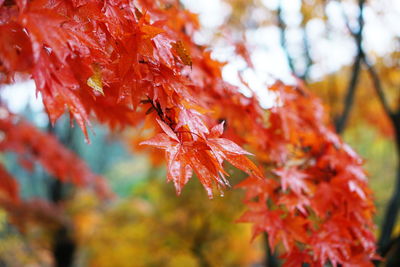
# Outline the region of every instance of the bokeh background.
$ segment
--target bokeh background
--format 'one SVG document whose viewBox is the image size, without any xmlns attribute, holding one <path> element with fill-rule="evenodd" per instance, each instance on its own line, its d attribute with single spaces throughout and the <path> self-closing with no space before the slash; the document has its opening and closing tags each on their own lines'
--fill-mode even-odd
<svg viewBox="0 0 400 267">
<path fill-rule="evenodd" d="M 387 207 L 390 202 L 400 205 L 394 196 L 399 195 L 396 177 L 399 171 L 399 153 L 398 146 L 400 130 L 400 115 L 389 117 L 400 112 L 400 0 L 386 0 L 183 0 L 181 4 L 198 14 L 203 28 L 194 36 L 199 45 L 210 45 L 213 58 L 226 62 L 223 73 L 226 80 L 240 87 L 244 94 L 256 91 L 264 107 L 268 109 L 274 102 L 274 96 L 265 88 L 277 79 L 293 84 L 298 76 L 314 93 L 322 98 L 334 124 L 344 139 L 364 158 L 370 185 L 374 193 L 377 210 L 375 219 L 377 237 L 382 236 L 382 225 L 388 220 Z M 107 129 L 94 125 L 91 135 L 91 145 L 85 144 L 83 135 L 78 127 L 71 128 L 69 119 L 65 117 L 58 122 L 53 131 L 62 142 L 86 160 L 93 171 L 106 177 L 118 199 L 111 203 L 102 203 L 89 191 L 75 191 L 73 187 L 53 180 L 37 165 L 30 174 L 18 168 L 18 163 L 12 154 L 1 155 L 1 159 L 19 180 L 23 197 L 28 199 L 43 198 L 52 200 L 56 191 L 65 217 L 70 223 L 68 238 L 76 253 L 74 266 L 265 266 L 266 252 L 263 236 L 250 243 L 251 231 L 248 225 L 233 223 L 243 211 L 240 190 L 228 190 L 225 195 L 210 201 L 196 179 L 192 179 L 180 197 L 176 197 L 172 185 L 165 182 L 165 169 L 161 158 L 148 156 L 133 137 L 140 129 L 111 134 Z M 56 222 L 50 222 L 44 227 L 42 222 L 32 222 L 22 233 L 9 223 L 5 212 L 0 212 L 0 266 L 51 266 Z M 35 95 L 34 82 L 25 81 L 1 89 L 1 100 L 7 102 L 13 112 L 22 114 L 42 129 L 49 129 L 49 121 L 43 110 L 40 97 Z M 389 212 L 395 222 L 392 238 L 400 235 L 400 224 L 396 221 L 397 213 Z M 243 177 L 242 173 L 235 171 L 233 185 Z M 60 237 L 66 233 L 56 232 Z"/>
</svg>

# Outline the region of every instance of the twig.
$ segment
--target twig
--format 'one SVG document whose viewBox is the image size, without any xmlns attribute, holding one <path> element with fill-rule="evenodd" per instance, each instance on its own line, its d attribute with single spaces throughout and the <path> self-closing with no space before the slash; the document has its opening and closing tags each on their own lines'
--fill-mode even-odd
<svg viewBox="0 0 400 267">
<path fill-rule="evenodd" d="M 389 247 L 391 242 L 391 238 L 397 217 L 399 209 L 400 203 L 400 164 L 398 167 L 395 188 L 387 207 L 382 225 L 381 226 L 381 233 L 378 240 L 378 252 L 381 256 L 385 256 Z"/>
<path fill-rule="evenodd" d="M 391 117 L 395 114 L 394 113 L 391 109 L 384 94 L 384 92 L 382 84 L 379 76 L 373 65 L 369 62 L 367 55 L 366 56 L 364 52 L 362 59 L 363 62 L 374 85 L 374 88 L 383 107 L 386 113 Z"/>
<path fill-rule="evenodd" d="M 372 63 L 369 61 L 368 57 L 362 48 L 360 31 L 356 34 L 351 28 L 347 17 L 343 9 L 342 14 L 346 21 L 346 25 L 350 32 L 357 41 L 357 45 L 359 50 L 360 59 L 366 68 L 371 79 L 379 100 L 385 112 L 389 118 L 395 130 L 395 139 L 398 158 L 400 155 L 400 107 L 396 110 L 392 110 L 385 96 L 383 86 L 380 77 Z M 391 246 L 392 243 L 391 238 L 396 221 L 400 206 L 400 159 L 398 159 L 397 175 L 395 187 L 387 207 L 381 227 L 381 233 L 377 242 L 379 254 L 384 257 Z M 360 16 L 359 21 L 361 27 L 364 23 L 362 16 L 362 8 L 365 4 L 365 0 L 359 0 L 360 12 Z M 379 261 L 375 261 L 375 265 L 379 265 Z"/>
<path fill-rule="evenodd" d="M 347 92 L 345 98 L 345 104 L 344 109 L 342 113 L 336 120 L 335 126 L 338 133 L 342 133 L 345 127 L 349 117 L 351 109 L 353 105 L 355 93 L 358 84 L 361 68 L 361 62 L 364 55 L 362 44 L 363 32 L 364 26 L 364 22 L 363 9 L 364 11 L 365 0 L 359 0 L 358 32 L 352 33 L 355 39 L 357 48 L 357 54 L 353 64 L 351 77 L 347 88 Z"/>
<path fill-rule="evenodd" d="M 378 240 L 378 252 L 384 257 L 386 248 L 390 245 L 391 241 L 391 236 L 393 232 L 399 211 L 400 205 L 400 160 L 398 159 L 397 175 L 395 187 L 391 197 L 389 201 L 381 227 L 381 233 Z M 385 112 L 389 118 L 394 128 L 395 132 L 395 139 L 397 150 L 397 154 L 399 158 L 400 155 L 400 109 L 393 111 L 390 106 L 385 96 L 383 86 L 380 77 L 372 63 L 369 60 L 367 55 L 363 51 L 360 45 L 361 53 L 361 59 L 363 64 L 366 68 L 371 79 L 379 100 Z"/>
<path fill-rule="evenodd" d="M 288 50 L 286 39 L 286 24 L 282 16 L 282 4 L 280 0 L 279 2 L 277 10 L 278 27 L 280 31 L 280 43 L 283 50 L 285 54 L 288 64 L 289 67 L 291 71 L 295 76 L 299 77 L 300 76 L 296 74 L 295 66 L 294 65 L 294 61 L 290 54 Z"/>
<path fill-rule="evenodd" d="M 311 66 L 313 65 L 313 61 L 310 52 L 310 46 L 308 38 L 307 30 L 306 30 L 305 26 L 303 26 L 302 31 L 303 36 L 303 40 L 304 54 L 306 62 L 305 68 L 303 73 L 301 76 L 302 80 L 306 81 L 308 79 Z"/>
</svg>

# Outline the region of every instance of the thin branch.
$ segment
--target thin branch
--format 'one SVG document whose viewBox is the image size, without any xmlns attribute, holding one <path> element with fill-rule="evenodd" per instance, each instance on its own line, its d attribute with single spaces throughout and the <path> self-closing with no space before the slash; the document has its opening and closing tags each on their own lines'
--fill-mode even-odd
<svg viewBox="0 0 400 267">
<path fill-rule="evenodd" d="M 388 254 L 393 247 L 394 246 L 397 244 L 400 244 L 400 236 L 399 236 L 392 238 L 385 247 L 382 247 L 380 253 L 381 251 L 381 256 L 384 257 Z"/>
<path fill-rule="evenodd" d="M 355 93 L 358 83 L 360 75 L 361 67 L 361 61 L 362 57 L 360 53 L 361 52 L 358 52 L 354 62 L 353 64 L 352 71 L 350 79 L 348 86 L 346 90 L 346 94 L 344 102 L 344 108 L 342 113 L 341 114 L 336 120 L 335 126 L 336 130 L 339 134 L 343 132 L 350 115 L 350 112 L 353 106 L 354 101 Z"/>
<path fill-rule="evenodd" d="M 380 235 L 378 239 L 378 251 L 383 257 L 387 247 L 389 246 L 391 237 L 395 226 L 400 207 L 400 161 L 398 158 L 398 165 L 396 181 L 392 195 L 387 205 L 383 221 L 381 227 Z M 379 100 L 385 112 L 389 118 L 394 128 L 395 132 L 395 139 L 398 157 L 400 156 L 400 110 L 392 110 L 389 104 L 385 95 L 382 83 L 378 73 L 373 65 L 369 60 L 367 55 L 363 51 L 360 45 L 361 53 L 361 58 L 362 62 L 366 68 L 371 79 Z"/>
<path fill-rule="evenodd" d="M 347 27 L 353 36 L 357 40 L 357 44 L 359 51 L 360 59 L 365 66 L 371 79 L 379 100 L 385 112 L 391 121 L 395 131 L 395 139 L 398 157 L 400 156 L 400 109 L 393 111 L 390 106 L 385 96 L 382 83 L 378 73 L 364 52 L 361 43 L 360 29 L 358 33 L 356 33 L 351 29 L 348 20 L 343 9 L 343 15 L 345 19 Z M 380 235 L 377 242 L 378 252 L 381 256 L 385 256 L 391 244 L 391 238 L 396 222 L 400 207 L 400 159 L 398 159 L 397 175 L 393 193 L 388 203 L 387 207 L 381 227 Z M 359 24 L 362 31 L 362 28 L 364 23 L 362 15 L 362 8 L 365 4 L 365 0 L 359 0 L 360 10 Z M 375 265 L 379 265 L 379 261 L 375 261 Z"/>
<path fill-rule="evenodd" d="M 345 10 L 343 6 L 343 4 L 340 5 L 341 9 L 341 14 L 345 22 L 346 27 L 349 32 L 352 36 L 352 37 L 356 38 L 356 34 L 357 35 L 353 29 L 351 28 L 348 17 L 346 14 Z M 340 0 L 336 0 L 340 3 L 342 2 Z"/>
<path fill-rule="evenodd" d="M 266 233 L 264 233 L 265 255 L 265 267 L 276 267 L 280 266 L 278 260 L 278 259 L 275 254 L 274 252 L 273 254 L 269 245 L 268 238 L 268 234 Z"/>
<path fill-rule="evenodd" d="M 280 31 L 280 44 L 285 54 L 288 64 L 289 67 L 291 71 L 295 76 L 300 76 L 296 74 L 295 66 L 294 65 L 294 61 L 290 54 L 288 50 L 286 39 L 286 29 L 287 27 L 282 15 L 282 4 L 280 0 L 279 2 L 277 10 L 278 27 Z"/>
<path fill-rule="evenodd" d="M 304 71 L 302 75 L 301 76 L 302 79 L 306 81 L 308 79 L 311 66 L 313 65 L 313 61 L 310 52 L 310 47 L 307 30 L 306 31 L 305 24 L 302 28 L 303 42 L 304 54 L 306 63 Z"/>
<path fill-rule="evenodd" d="M 353 64 L 351 77 L 346 91 L 347 92 L 345 98 L 344 108 L 342 113 L 336 120 L 335 126 L 338 133 L 342 133 L 345 127 L 349 117 L 354 101 L 355 93 L 358 83 L 360 75 L 362 59 L 363 57 L 362 40 L 363 36 L 364 22 L 363 9 L 364 11 L 365 0 L 358 0 L 359 7 L 358 28 L 357 32 L 353 35 L 355 39 L 357 50 L 357 54 Z"/>
<path fill-rule="evenodd" d="M 381 227 L 380 235 L 378 241 L 378 253 L 384 256 L 388 247 L 390 246 L 390 242 L 391 238 L 399 211 L 400 201 L 400 165 L 398 165 L 397 175 L 396 180 L 395 188 L 389 201 Z"/>
<path fill-rule="evenodd" d="M 310 69 L 314 62 L 313 61 L 311 56 L 310 49 L 309 36 L 306 27 L 307 22 L 305 17 L 303 14 L 303 19 L 301 25 L 302 37 L 304 54 L 305 64 L 305 68 L 301 77 L 304 81 L 308 80 Z M 301 4 L 302 6 L 305 4 L 303 0 L 301 0 Z"/>
<path fill-rule="evenodd" d="M 385 256 L 387 248 L 390 247 L 391 238 L 396 222 L 399 213 L 400 205 L 400 159 L 398 159 L 397 175 L 393 193 L 387 205 L 383 221 L 381 227 L 380 235 L 378 239 L 378 252 L 381 256 Z M 379 100 L 385 112 L 389 118 L 394 128 L 395 134 L 395 140 L 397 151 L 397 156 L 400 157 L 400 110 L 392 110 L 389 104 L 385 95 L 382 83 L 378 73 L 373 65 L 369 60 L 366 54 L 362 52 L 362 61 L 366 68 L 371 79 Z"/>
<path fill-rule="evenodd" d="M 392 111 L 389 105 L 385 96 L 382 84 L 379 76 L 376 70 L 372 64 L 369 61 L 368 57 L 367 57 L 364 52 L 362 59 L 364 64 L 373 83 L 374 87 L 374 88 L 383 107 L 386 113 L 391 117 L 394 115 L 394 111 Z"/>
<path fill-rule="evenodd" d="M 361 50 L 361 58 L 362 62 L 365 66 L 371 79 L 373 83 L 374 88 L 383 107 L 388 116 L 392 118 L 395 114 L 396 112 L 400 114 L 400 106 L 398 111 L 394 111 L 391 109 L 389 104 L 385 96 L 383 88 L 380 77 L 372 63 L 370 61 L 367 55 L 364 51 L 362 46 L 358 46 Z M 345 13 L 343 7 L 342 10 L 342 15 L 345 21 L 346 26 L 350 33 L 356 40 L 359 38 L 358 33 L 354 33 L 356 32 L 350 27 L 349 20 L 346 14 Z M 364 21 L 361 22 L 364 24 Z"/>
</svg>

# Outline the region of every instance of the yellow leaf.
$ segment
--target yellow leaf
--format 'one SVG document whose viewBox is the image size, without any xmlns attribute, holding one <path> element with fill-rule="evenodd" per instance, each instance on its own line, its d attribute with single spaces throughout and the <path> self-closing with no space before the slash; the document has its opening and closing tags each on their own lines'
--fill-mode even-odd
<svg viewBox="0 0 400 267">
<path fill-rule="evenodd" d="M 179 41 L 171 43 L 171 45 L 173 49 L 177 54 L 184 64 L 188 66 L 192 66 L 192 60 L 184 45 L 182 41 Z"/>
<path fill-rule="evenodd" d="M 104 96 L 102 78 L 102 76 L 100 68 L 98 65 L 94 65 L 93 68 L 93 74 L 87 81 L 87 85 Z"/>
<path fill-rule="evenodd" d="M 151 39 L 158 35 L 159 34 L 164 32 L 164 30 L 160 28 L 149 25 L 142 25 L 141 28 L 141 30 L 143 34 L 143 39 Z"/>
</svg>

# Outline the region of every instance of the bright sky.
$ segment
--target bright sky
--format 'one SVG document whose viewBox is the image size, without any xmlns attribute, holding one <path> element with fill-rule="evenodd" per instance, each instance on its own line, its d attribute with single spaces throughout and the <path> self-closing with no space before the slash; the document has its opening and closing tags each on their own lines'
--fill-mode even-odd
<svg viewBox="0 0 400 267">
<path fill-rule="evenodd" d="M 329 18 L 329 23 L 333 30 L 330 36 L 326 37 L 326 23 L 319 19 L 313 19 L 307 27 L 312 56 L 318 63 L 311 70 L 311 78 L 317 79 L 330 72 L 336 71 L 343 66 L 351 64 L 353 60 L 355 52 L 354 40 L 348 36 L 339 1 L 330 1 L 326 8 Z M 270 107 L 272 99 L 265 89 L 265 85 L 278 78 L 287 82 L 293 82 L 285 55 L 280 45 L 279 29 L 275 26 L 267 26 L 259 28 L 246 30 L 246 38 L 252 50 L 251 57 L 255 66 L 255 70 L 244 70 L 244 76 L 253 89 L 259 95 L 264 107 Z M 400 0 L 376 0 L 367 2 L 373 7 L 365 7 L 365 15 L 364 46 L 369 53 L 377 55 L 383 55 L 393 48 L 394 36 L 400 37 Z M 230 12 L 230 7 L 220 0 L 182 0 L 186 7 L 199 14 L 200 20 L 206 29 L 199 34 L 199 40 L 206 43 L 211 33 L 216 31 Z M 215 46 L 213 56 L 218 59 L 229 62 L 223 71 L 224 79 L 236 85 L 241 86 L 236 72 L 245 68 L 245 63 L 233 55 L 233 48 Z M 299 12 L 301 5 L 301 0 L 282 0 L 282 7 L 285 20 L 288 25 L 294 28 L 300 23 L 301 17 Z M 342 1 L 346 13 L 352 23 L 358 17 L 358 8 L 354 1 Z M 301 45 L 302 41 L 298 31 L 289 29 L 287 39 Z M 263 5 L 271 9 L 276 9 L 280 0 L 262 0 Z M 296 53 L 296 47 L 290 51 Z"/>
</svg>

